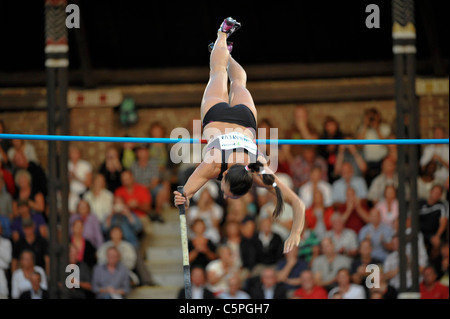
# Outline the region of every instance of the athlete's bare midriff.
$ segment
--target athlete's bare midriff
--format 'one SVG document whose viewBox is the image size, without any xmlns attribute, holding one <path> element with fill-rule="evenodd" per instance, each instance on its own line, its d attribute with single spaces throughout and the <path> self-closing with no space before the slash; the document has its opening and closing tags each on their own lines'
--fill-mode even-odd
<svg viewBox="0 0 450 319">
<path fill-rule="evenodd" d="M 218 136 L 221 135 L 234 132 L 238 132 L 243 134 L 255 141 L 255 136 L 253 135 L 252 130 L 237 124 L 217 121 L 218 122 L 213 122 L 206 125 L 203 130 L 203 136 L 208 140 L 208 144 L 214 139 Z"/>
</svg>

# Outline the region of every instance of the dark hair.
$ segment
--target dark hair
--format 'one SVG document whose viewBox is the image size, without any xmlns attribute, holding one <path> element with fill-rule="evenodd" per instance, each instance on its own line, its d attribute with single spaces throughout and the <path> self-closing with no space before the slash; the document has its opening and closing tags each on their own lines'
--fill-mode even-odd
<svg viewBox="0 0 450 319">
<path fill-rule="evenodd" d="M 255 163 L 251 163 L 246 166 L 242 164 L 236 164 L 231 167 L 228 171 L 225 177 L 225 181 L 230 185 L 230 192 L 237 196 L 241 196 L 247 193 L 253 184 L 253 173 L 258 173 L 262 175 L 262 179 L 265 185 L 273 186 L 276 177 L 272 174 L 261 174 L 264 166 L 261 162 L 257 161 Z M 284 201 L 282 193 L 279 187 L 276 184 L 274 188 L 275 190 L 277 199 L 276 206 L 272 215 L 274 218 L 278 218 L 281 214 L 283 210 L 284 205 Z M 246 167 L 249 169 L 247 171 Z"/>
</svg>

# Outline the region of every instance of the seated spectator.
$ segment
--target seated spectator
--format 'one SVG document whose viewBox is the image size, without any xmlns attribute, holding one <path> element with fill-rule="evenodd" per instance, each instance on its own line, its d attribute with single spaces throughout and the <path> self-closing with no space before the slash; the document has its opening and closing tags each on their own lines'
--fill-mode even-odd
<svg viewBox="0 0 450 319">
<path fill-rule="evenodd" d="M 311 172 L 309 181 L 304 184 L 299 190 L 299 194 L 298 194 L 300 198 L 304 203 L 306 207 L 310 207 L 313 201 L 314 191 L 316 189 L 320 190 L 324 199 L 324 205 L 327 207 L 332 206 L 333 202 L 332 191 L 331 185 L 326 181 L 322 180 L 322 176 L 323 176 L 321 167 L 314 167 Z"/>
<path fill-rule="evenodd" d="M 14 168 L 13 175 L 15 179 L 17 172 L 23 169 L 27 170 L 30 173 L 32 186 L 31 187 L 33 194 L 41 193 L 44 195 L 44 199 L 47 195 L 47 178 L 45 173 L 42 167 L 38 164 L 27 160 L 23 152 L 15 152 L 13 163 Z"/>
<path fill-rule="evenodd" d="M 112 246 L 106 250 L 106 263 L 96 265 L 93 272 L 92 281 L 92 289 L 95 294 L 97 299 L 124 299 L 130 291 L 130 281 L 127 268 L 120 262 L 121 257 L 119 251 L 116 247 Z"/>
<path fill-rule="evenodd" d="M 84 230 L 84 226 L 83 222 L 79 219 L 75 219 L 71 225 L 71 235 L 70 242 L 77 248 L 78 252 L 77 261 L 81 262 L 82 261 L 84 262 L 92 269 L 95 265 L 97 261 L 96 258 L 96 250 L 93 244 L 83 236 Z"/>
<path fill-rule="evenodd" d="M 106 219 L 103 225 L 103 233 L 108 234 L 113 227 L 118 226 L 122 229 L 123 236 L 126 241 L 132 244 L 135 248 L 139 247 L 139 237 L 142 232 L 143 226 L 141 220 L 126 206 L 123 198 L 116 196 L 114 199 L 112 212 L 110 214 Z"/>
<path fill-rule="evenodd" d="M 0 223 L 0 299 L 8 299 L 9 293 L 8 283 L 7 279 L 7 275 L 9 271 L 12 258 L 12 245 L 10 240 L 3 237 L 3 229 Z"/>
<path fill-rule="evenodd" d="M 349 257 L 339 254 L 337 254 L 335 249 L 334 244 L 331 238 L 325 237 L 321 242 L 321 250 L 322 254 L 315 258 L 312 264 L 312 270 L 314 274 L 316 284 L 324 288 L 328 291 L 336 285 L 336 278 L 337 274 L 340 269 L 345 268 L 350 269 L 351 265 L 351 260 Z"/>
<path fill-rule="evenodd" d="M 14 161 L 14 157 L 17 152 L 22 152 L 25 156 L 27 160 L 27 161 L 32 162 L 39 164 L 40 162 L 37 156 L 37 154 L 35 148 L 32 144 L 27 141 L 19 139 L 14 139 L 11 141 L 12 147 L 9 148 L 7 153 L 9 161 L 12 162 Z"/>
<path fill-rule="evenodd" d="M 91 213 L 96 217 L 100 224 L 104 223 L 107 217 L 112 211 L 113 201 L 114 196 L 112 192 L 105 188 L 105 179 L 104 175 L 96 174 L 93 180 L 92 188 L 83 195 L 83 199 L 88 203 L 91 209 Z"/>
<path fill-rule="evenodd" d="M 449 144 L 431 144 L 425 146 L 423 150 L 422 155 L 420 159 L 420 166 L 423 167 L 431 162 L 435 162 L 437 167 L 437 168 L 434 174 L 435 178 L 442 183 L 446 181 L 449 176 Z M 433 133 L 433 138 L 438 139 L 444 139 L 446 135 L 444 129 L 440 127 L 435 127 Z"/>
<path fill-rule="evenodd" d="M 24 291 L 28 291 L 32 289 L 32 285 L 29 279 L 34 272 L 38 272 L 41 276 L 40 286 L 42 290 L 47 290 L 47 278 L 44 269 L 39 266 L 35 265 L 34 260 L 34 254 L 30 251 L 26 250 L 21 253 L 19 263 L 19 267 L 12 273 L 11 286 L 11 299 L 18 299 Z"/>
<path fill-rule="evenodd" d="M 81 159 L 81 151 L 77 146 L 71 145 L 69 148 L 69 158 L 68 167 L 70 188 L 69 201 L 69 211 L 73 213 L 76 209 L 76 205 L 84 193 L 91 187 L 92 183 L 92 165 L 88 161 Z"/>
<path fill-rule="evenodd" d="M 49 299 L 49 296 L 48 291 L 42 288 L 41 285 L 42 280 L 40 272 L 36 271 L 33 271 L 29 279 L 31 283 L 31 289 L 25 291 L 20 294 L 19 299 Z"/>
<path fill-rule="evenodd" d="M 292 295 L 292 299 L 328 299 L 328 294 L 326 290 L 320 286 L 315 284 L 314 275 L 311 270 L 305 270 L 300 274 L 301 287 L 296 290 Z"/>
<path fill-rule="evenodd" d="M 387 139 L 391 134 L 391 129 L 389 125 L 383 122 L 380 112 L 376 108 L 372 108 L 365 111 L 363 122 L 357 133 L 357 139 Z M 388 148 L 384 145 L 363 145 L 363 155 L 364 159 L 367 163 L 367 167 L 366 180 L 368 185 L 370 185 L 374 177 L 380 173 L 381 163 L 388 154 Z"/>
<path fill-rule="evenodd" d="M 369 291 L 369 295 L 371 299 L 397 299 L 397 291 L 393 286 L 389 284 L 388 280 L 386 278 L 382 265 L 378 265 L 379 267 L 379 287 L 367 288 L 366 291 Z"/>
<path fill-rule="evenodd" d="M 7 166 L 9 166 L 9 160 L 7 154 L 8 151 L 11 146 L 11 140 L 9 139 L 0 139 L 0 168 L 2 163 Z M 4 121 L 0 119 L 0 134 L 6 134 L 7 130 Z"/>
<path fill-rule="evenodd" d="M 11 270 L 14 271 L 18 268 L 18 262 L 21 255 L 23 251 L 29 251 L 33 252 L 34 260 L 35 265 L 40 267 L 46 271 L 46 273 L 49 273 L 50 268 L 49 266 L 50 260 L 48 251 L 49 247 L 48 241 L 38 234 L 35 233 L 35 226 L 32 220 L 26 220 L 22 225 L 24 235 L 14 244 L 12 253 L 12 257 Z"/>
<path fill-rule="evenodd" d="M 69 299 L 93 299 L 94 295 L 92 291 L 92 271 L 90 267 L 84 262 L 78 260 L 79 251 L 73 244 L 69 244 L 69 263 L 75 265 L 79 268 L 79 282 L 75 282 L 75 278 L 72 279 L 73 288 L 68 288 L 67 292 Z M 78 283 L 78 288 L 76 287 Z"/>
<path fill-rule="evenodd" d="M 241 280 L 239 276 L 237 275 L 233 275 L 235 276 L 231 276 L 228 280 L 228 284 L 226 290 L 218 295 L 218 299 L 251 299 L 249 294 L 242 290 L 241 289 Z"/>
<path fill-rule="evenodd" d="M 417 196 L 419 200 L 425 200 L 429 197 L 432 187 L 437 184 L 443 184 L 438 180 L 434 177 L 437 166 L 436 161 L 431 161 L 422 168 L 421 168 L 419 176 L 417 180 Z M 441 199 L 443 202 L 446 198 L 446 192 L 443 192 Z"/>
<path fill-rule="evenodd" d="M 19 238 L 24 236 L 22 228 L 24 222 L 28 220 L 32 220 L 35 227 L 35 231 L 36 235 L 40 235 L 44 238 L 48 238 L 48 232 L 47 225 L 44 218 L 41 214 L 32 212 L 28 204 L 28 201 L 22 201 L 22 200 L 17 203 L 17 208 L 18 216 L 12 219 L 11 225 L 11 229 L 12 239 L 15 242 L 19 240 Z"/>
<path fill-rule="evenodd" d="M 93 244 L 96 249 L 100 247 L 103 243 L 103 236 L 100 224 L 96 216 L 92 214 L 90 210 L 90 206 L 88 202 L 84 200 L 80 200 L 77 205 L 76 212 L 69 217 L 69 223 L 71 224 L 77 219 L 83 221 L 83 237 L 88 240 Z"/>
<path fill-rule="evenodd" d="M 313 231 L 306 227 L 305 227 L 303 231 L 301 236 L 301 240 L 299 246 L 299 252 L 298 256 L 307 262 L 309 267 L 310 267 L 313 261 L 320 253 L 320 240 Z"/>
<path fill-rule="evenodd" d="M 106 187 L 110 192 L 115 193 L 116 189 L 122 186 L 121 181 L 121 174 L 124 170 L 124 167 L 123 167 L 119 157 L 119 153 L 116 147 L 111 146 L 106 149 L 105 161 L 101 165 L 99 169 L 99 173 L 105 177 Z"/>
<path fill-rule="evenodd" d="M 381 262 L 384 262 L 387 256 L 392 249 L 392 243 L 391 243 L 394 232 L 393 228 L 385 224 L 381 223 L 381 215 L 377 208 L 372 208 L 369 215 L 369 223 L 362 228 L 358 235 L 358 239 L 360 243 L 365 239 L 371 240 L 373 249 L 372 252 L 372 257 L 377 259 Z"/>
<path fill-rule="evenodd" d="M 292 291 L 299 288 L 301 281 L 300 277 L 302 272 L 309 268 L 308 263 L 304 260 L 298 257 L 299 253 L 298 247 L 294 247 L 290 252 L 286 253 L 282 259 L 277 263 L 276 268 L 276 278 L 278 283 L 284 287 L 286 291 Z"/>
<path fill-rule="evenodd" d="M 432 263 L 436 271 L 437 275 L 437 279 L 443 284 L 448 287 L 449 285 L 449 243 L 450 242 L 446 241 L 441 244 L 440 254 L 437 257 L 432 260 Z"/>
<path fill-rule="evenodd" d="M 338 210 L 342 215 L 346 228 L 352 229 L 355 233 L 359 234 L 362 227 L 366 225 L 367 222 L 369 222 L 369 214 L 367 202 L 358 198 L 354 189 L 350 187 L 347 188 L 346 200 L 345 204 L 341 205 Z"/>
<path fill-rule="evenodd" d="M 151 203 L 152 198 L 146 187 L 135 182 L 132 172 L 126 170 L 121 173 L 121 180 L 122 186 L 117 189 L 114 194 L 115 197 L 121 197 L 124 201 L 126 206 L 134 213 L 143 221 L 150 211 Z"/>
<path fill-rule="evenodd" d="M 350 271 L 346 268 L 338 270 L 337 277 L 337 286 L 330 291 L 328 295 L 330 300 L 332 299 L 336 291 L 339 291 L 343 299 L 366 299 L 366 293 L 363 287 L 357 284 L 351 283 Z"/>
<path fill-rule="evenodd" d="M 228 280 L 232 275 L 233 277 L 236 273 L 240 274 L 240 269 L 236 265 L 235 261 L 232 257 L 232 252 L 231 248 L 225 245 L 226 246 L 219 246 L 217 250 L 218 259 L 212 261 L 208 264 L 206 268 L 207 283 L 207 288 L 212 291 L 215 296 L 217 296 L 221 293 L 226 291 L 228 284 Z"/>
<path fill-rule="evenodd" d="M 273 233 L 272 228 L 272 218 L 266 218 L 259 221 L 258 230 L 258 238 L 257 245 L 255 248 L 257 251 L 257 263 L 262 265 L 269 266 L 273 266 L 282 258 L 284 243 L 279 235 Z"/>
<path fill-rule="evenodd" d="M 192 299 L 215 299 L 214 294 L 207 288 L 206 281 L 206 276 L 204 268 L 197 266 L 193 266 L 191 269 L 191 295 Z M 180 289 L 178 295 L 178 299 L 185 299 L 185 289 L 184 287 Z"/>
<path fill-rule="evenodd" d="M 45 214 L 45 202 L 44 193 L 37 191 L 32 188 L 32 177 L 30 173 L 25 169 L 21 169 L 16 172 L 15 176 L 16 190 L 15 203 L 13 203 L 13 210 L 17 213 L 17 207 L 16 203 L 19 201 L 27 201 L 30 208 L 32 210 L 36 213 Z"/>
<path fill-rule="evenodd" d="M 338 145 L 318 145 L 318 154 L 326 160 L 328 167 L 328 180 L 331 183 L 336 179 L 335 170 L 334 170 L 336 162 L 338 150 Z M 344 135 L 342 133 L 340 129 L 339 124 L 335 118 L 331 116 L 326 116 L 323 125 L 323 129 L 322 134 L 319 138 L 322 140 L 329 139 L 343 139 Z"/>
<path fill-rule="evenodd" d="M 195 194 L 193 198 L 196 204 L 191 206 L 187 215 L 188 223 L 190 226 L 193 221 L 199 218 L 203 220 L 206 226 L 205 237 L 209 238 L 215 245 L 219 244 L 221 239 L 219 226 L 222 221 L 224 213 L 222 207 L 215 202 L 215 200 L 218 196 L 219 192 L 218 187 L 213 181 L 209 181 Z"/>
<path fill-rule="evenodd" d="M 419 214 L 419 228 L 424 237 L 424 242 L 429 256 L 433 259 L 438 255 L 441 241 L 445 238 L 448 225 L 448 206 L 440 200 L 443 192 L 443 187 L 440 185 L 434 185 L 427 200 L 423 200 L 418 202 Z"/>
<path fill-rule="evenodd" d="M 109 240 L 102 244 L 98 249 L 96 254 L 97 258 L 97 264 L 105 264 L 107 260 L 106 253 L 109 247 L 115 247 L 119 251 L 121 256 L 120 261 L 129 271 L 129 275 L 134 284 L 137 285 L 139 284 L 139 279 L 134 272 L 136 267 L 137 255 L 136 249 L 130 243 L 123 240 L 123 234 L 121 229 L 119 226 L 112 227 L 109 232 Z"/>
<path fill-rule="evenodd" d="M 331 216 L 334 212 L 333 206 L 325 207 L 322 194 L 320 190 L 315 190 L 312 205 L 305 210 L 305 223 L 307 228 L 312 230 L 315 234 L 321 240 L 327 231 L 331 229 L 331 224 L 330 220 Z"/>
<path fill-rule="evenodd" d="M 341 176 L 343 176 L 334 182 L 332 186 L 332 195 L 333 203 L 337 209 L 346 202 L 347 188 L 350 186 L 356 192 L 356 196 L 361 200 L 367 200 L 367 185 L 365 181 L 362 177 L 354 176 L 353 167 L 348 161 L 342 164 Z"/>
<path fill-rule="evenodd" d="M 135 162 L 136 158 L 135 147 L 135 143 L 129 142 L 124 142 L 119 152 L 119 155 L 120 161 L 124 169 L 125 170 L 129 170 L 132 164 Z M 125 135 L 124 137 L 130 137 L 129 135 Z"/>
<path fill-rule="evenodd" d="M 380 174 L 375 177 L 370 185 L 368 194 L 367 196 L 368 200 L 375 204 L 381 200 L 382 200 L 386 186 L 393 185 L 398 190 L 398 174 L 396 168 L 396 162 L 389 157 L 382 161 L 382 170 Z"/>
<path fill-rule="evenodd" d="M 337 156 L 334 168 L 334 174 L 337 178 L 337 176 L 342 176 L 343 163 L 350 163 L 353 169 L 354 176 L 360 177 L 364 177 L 367 171 L 367 164 L 363 157 L 361 150 L 354 145 L 339 145 L 338 150 Z M 355 137 L 349 135 L 344 138 L 347 139 L 352 139 Z"/>
<path fill-rule="evenodd" d="M 297 193 L 301 187 L 310 180 L 310 175 L 312 171 L 313 167 L 321 167 L 322 174 L 321 179 L 328 182 L 328 170 L 326 161 L 321 157 L 316 154 L 316 149 L 312 146 L 303 146 L 301 155 L 294 158 L 291 164 L 292 177 L 294 184 L 294 189 Z"/>
<path fill-rule="evenodd" d="M 15 184 L 14 177 L 10 170 L 6 168 L 5 167 L 5 166 L 0 159 L 0 178 L 2 178 L 4 183 L 3 187 L 2 185 L 2 190 L 5 191 L 5 190 L 13 197 L 15 196 L 16 190 Z"/>
<path fill-rule="evenodd" d="M 392 185 L 388 185 L 385 189 L 383 199 L 378 202 L 375 207 L 377 208 L 381 215 L 381 222 L 390 226 L 393 227 L 394 220 L 397 220 L 399 215 L 399 205 L 397 197 L 397 192 L 396 188 Z"/>
<path fill-rule="evenodd" d="M 204 234 L 206 229 L 206 225 L 202 219 L 196 219 L 191 227 L 193 233 L 190 237 L 188 242 L 189 256 L 189 260 L 191 267 L 199 266 L 205 268 L 208 264 L 208 263 L 217 258 L 215 251 L 216 251 L 216 247 L 210 239 L 206 238 Z"/>
<path fill-rule="evenodd" d="M 337 213 L 333 213 L 332 217 L 330 218 L 331 224 L 331 229 L 324 236 L 332 239 L 337 253 L 340 254 L 346 255 L 352 258 L 357 254 L 358 245 L 358 241 L 356 233 L 352 229 L 345 228 L 343 219 L 341 214 Z"/>
<path fill-rule="evenodd" d="M 136 161 L 131 165 L 130 170 L 136 183 L 145 187 L 148 192 L 150 192 L 152 200 L 155 205 L 155 211 L 150 213 L 150 216 L 153 221 L 164 222 L 161 216 L 164 202 L 160 201 L 164 198 L 165 200 L 167 196 L 160 196 L 162 195 L 166 195 L 160 192 L 167 192 L 168 190 L 167 182 L 161 180 L 157 160 L 150 158 L 149 148 L 149 144 L 140 144 L 136 149 Z"/>
<path fill-rule="evenodd" d="M 420 289 L 421 299 L 444 299 L 449 300 L 449 287 L 442 284 L 437 280 L 437 276 L 434 267 L 429 266 L 424 268 L 423 275 L 423 280 L 420 284 Z"/>
<path fill-rule="evenodd" d="M 372 257 L 372 243 L 370 239 L 365 239 L 360 242 L 359 248 L 359 254 L 352 262 L 351 268 L 350 273 L 351 271 L 352 282 L 356 284 L 361 285 L 365 284 L 365 280 L 370 273 L 366 271 L 367 266 L 372 264 L 373 265 L 377 265 L 382 263 L 377 259 Z"/>
<path fill-rule="evenodd" d="M 13 200 L 11 196 L 7 191 L 4 182 L 3 176 L 0 171 L 0 225 L 3 226 L 3 236 L 7 238 L 11 238 L 10 222 L 13 217 Z"/>
<path fill-rule="evenodd" d="M 287 292 L 285 286 L 277 281 L 277 275 L 275 270 L 271 267 L 267 267 L 262 270 L 258 281 L 251 287 L 249 287 L 249 292 L 252 299 L 263 299 L 267 300 L 274 299 L 287 299 Z"/>
</svg>

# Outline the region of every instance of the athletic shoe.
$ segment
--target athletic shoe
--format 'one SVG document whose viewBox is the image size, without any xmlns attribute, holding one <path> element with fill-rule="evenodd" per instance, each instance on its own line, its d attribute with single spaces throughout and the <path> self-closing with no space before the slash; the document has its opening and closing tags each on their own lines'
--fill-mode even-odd
<svg viewBox="0 0 450 319">
<path fill-rule="evenodd" d="M 231 53 L 233 48 L 233 42 L 228 42 L 227 40 L 227 47 L 229 52 Z M 209 44 L 208 47 L 209 52 L 212 52 L 215 43 L 213 42 Z"/>
<path fill-rule="evenodd" d="M 219 31 L 226 33 L 228 37 L 236 31 L 241 28 L 241 24 L 232 18 L 230 17 L 229 17 L 225 19 L 219 29 Z"/>
</svg>

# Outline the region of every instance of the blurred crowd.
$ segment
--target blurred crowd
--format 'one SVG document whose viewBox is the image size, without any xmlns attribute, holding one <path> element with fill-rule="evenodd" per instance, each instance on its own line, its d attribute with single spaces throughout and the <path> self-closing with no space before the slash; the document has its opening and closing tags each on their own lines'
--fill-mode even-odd
<svg viewBox="0 0 450 319">
<path fill-rule="evenodd" d="M 297 146 L 283 145 L 278 148 L 278 177 L 296 192 L 306 205 L 306 221 L 300 246 L 283 255 L 283 245 L 292 224 L 292 208 L 286 203 L 281 217 L 274 220 L 271 215 L 275 204 L 273 195 L 264 189 L 255 188 L 241 198 L 224 200 L 219 183 L 210 180 L 194 196 L 187 214 L 192 288 L 193 298 L 254 299 L 394 299 L 398 297 L 400 282 L 399 241 L 398 227 L 399 207 L 398 196 L 397 149 L 395 145 L 349 145 Z M 70 215 L 69 262 L 80 267 L 79 288 L 68 289 L 71 298 L 126 298 L 133 287 L 155 284 L 146 261 L 144 238 L 146 228 L 153 223 L 165 223 L 164 213 L 173 208 L 172 191 L 184 183 L 196 167 L 196 163 L 173 164 L 170 160 L 170 144 L 124 144 L 108 146 L 100 167 L 95 167 L 83 157 L 82 149 L 70 145 L 68 169 L 70 185 L 69 206 Z M 49 247 L 49 226 L 47 176 L 31 142 L 20 140 L 0 140 L 0 298 L 47 298 L 50 272 Z M 448 243 L 449 149 L 448 145 L 427 145 L 421 148 L 417 184 L 419 226 L 418 243 L 418 259 L 421 298 L 448 298 L 449 247 Z M 311 125 L 306 108 L 298 105 L 293 116 L 294 124 L 283 138 L 304 139 L 395 139 L 392 123 L 386 123 L 377 109 L 367 109 L 357 132 L 342 132 L 338 121 L 331 116 L 327 116 L 320 130 Z M 169 137 L 162 123 L 152 123 L 147 134 L 151 137 Z M 411 260 L 411 244 L 406 244 L 407 261 L 406 274 L 408 288 L 412 287 Z M 263 118 L 259 123 L 259 128 L 274 128 L 280 124 Z M 445 128 L 436 127 L 433 131 L 434 138 L 446 138 Z M 410 234 L 411 212 L 407 211 L 406 232 Z M 0 121 L 0 132 L 7 132 L 4 123 Z M 184 298 L 184 290 L 180 288 L 179 298 Z M 410 198 L 410 190 L 406 189 L 406 199 Z"/>
</svg>

